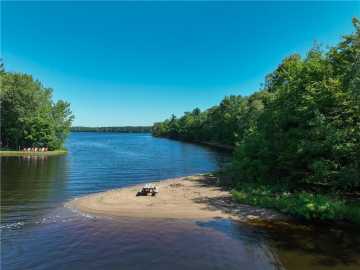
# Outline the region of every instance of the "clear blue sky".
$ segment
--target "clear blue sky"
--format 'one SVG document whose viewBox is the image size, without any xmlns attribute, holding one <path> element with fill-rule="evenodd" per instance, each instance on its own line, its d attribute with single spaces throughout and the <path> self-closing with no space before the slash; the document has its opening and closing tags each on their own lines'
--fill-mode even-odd
<svg viewBox="0 0 360 270">
<path fill-rule="evenodd" d="M 147 125 L 165 118 L 172 113 L 179 115 L 196 107 L 204 109 L 216 104 L 226 95 L 235 94 L 247 95 L 258 89 L 264 81 L 264 76 L 273 70 L 285 56 L 297 52 L 304 54 L 316 41 L 325 45 L 333 45 L 339 41 L 341 35 L 352 32 L 351 17 L 360 15 L 360 2 L 304 2 L 300 3 L 274 2 L 229 2 L 225 3 L 205 2 L 131 2 L 33 2 L 2 2 L 2 56 L 7 70 L 29 73 L 54 89 L 54 98 L 70 101 L 76 118 L 74 125 L 100 126 L 121 125 Z"/>
</svg>

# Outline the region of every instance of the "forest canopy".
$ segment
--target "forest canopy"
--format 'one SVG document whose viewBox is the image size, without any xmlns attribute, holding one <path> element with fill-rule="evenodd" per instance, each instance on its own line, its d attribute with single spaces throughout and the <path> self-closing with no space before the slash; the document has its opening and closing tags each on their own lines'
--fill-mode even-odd
<svg viewBox="0 0 360 270">
<path fill-rule="evenodd" d="M 339 44 L 324 51 L 317 46 L 311 49 L 305 57 L 295 54 L 288 57 L 270 74 L 266 77 L 264 87 L 250 96 L 235 96 L 225 97 L 218 105 L 203 111 L 197 108 L 178 118 L 173 115 L 168 119 L 153 126 L 153 135 L 195 142 L 212 142 L 234 146 L 234 155 L 231 170 L 233 174 L 234 184 L 249 182 L 279 184 L 294 187 L 315 185 L 338 190 L 360 189 L 360 21 L 354 17 L 353 22 L 355 30 L 352 34 L 344 36 Z"/>
<path fill-rule="evenodd" d="M 17 150 L 26 147 L 48 147 L 49 150 L 61 149 L 68 134 L 74 117 L 70 109 L 70 105 L 67 101 L 60 100 L 56 102 L 52 102 L 52 89 L 44 87 L 40 81 L 36 80 L 30 75 L 20 73 L 6 72 L 2 66 L 0 71 L 1 87 L 0 97 L 1 105 L 1 148 L 6 149 L 13 149 Z"/>
</svg>

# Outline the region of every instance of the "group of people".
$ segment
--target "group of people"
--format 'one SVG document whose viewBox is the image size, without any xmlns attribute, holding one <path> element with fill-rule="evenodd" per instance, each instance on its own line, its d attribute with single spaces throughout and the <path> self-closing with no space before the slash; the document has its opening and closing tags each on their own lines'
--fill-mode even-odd
<svg viewBox="0 0 360 270">
<path fill-rule="evenodd" d="M 30 148 L 23 148 L 23 151 L 28 152 L 47 152 L 48 150 L 48 148 L 46 147 L 39 148 L 37 147 L 34 147 Z"/>
</svg>

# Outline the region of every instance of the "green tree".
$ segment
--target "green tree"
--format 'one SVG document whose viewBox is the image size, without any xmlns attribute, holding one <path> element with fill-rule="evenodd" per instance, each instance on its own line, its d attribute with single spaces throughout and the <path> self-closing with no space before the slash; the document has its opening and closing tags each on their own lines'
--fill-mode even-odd
<svg viewBox="0 0 360 270">
<path fill-rule="evenodd" d="M 351 189 L 360 185 L 359 149 L 360 123 L 359 100 L 354 87 L 359 80 L 358 75 L 357 62 L 359 58 L 359 23 L 355 20 L 356 33 L 344 37 L 344 41 L 326 53 L 321 52 L 318 48 L 311 50 L 303 61 L 298 54 L 287 58 L 283 62 L 273 73 L 268 76 L 265 89 L 268 93 L 264 99 L 264 111 L 259 117 L 254 130 L 247 135 L 241 143 L 235 154 L 235 166 L 238 170 L 239 178 L 245 181 L 263 181 L 273 183 L 281 183 L 296 187 L 315 184 L 340 189 Z"/>
<path fill-rule="evenodd" d="M 52 89 L 43 87 L 39 81 L 33 79 L 31 75 L 1 71 L 1 91 L 0 95 L 1 103 L 1 137 L 2 147 L 17 149 L 24 147 L 47 147 L 51 150 L 61 148 L 68 133 L 73 119 L 73 116 L 70 110 L 70 104 L 63 101 L 59 101 L 54 104 L 51 99 L 52 97 Z"/>
</svg>

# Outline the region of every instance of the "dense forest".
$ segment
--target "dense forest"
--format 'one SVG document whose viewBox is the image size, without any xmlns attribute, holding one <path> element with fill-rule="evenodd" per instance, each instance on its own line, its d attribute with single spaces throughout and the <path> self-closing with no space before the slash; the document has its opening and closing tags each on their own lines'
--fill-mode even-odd
<svg viewBox="0 0 360 270">
<path fill-rule="evenodd" d="M 151 126 L 125 126 L 105 127 L 92 127 L 74 126 L 76 127 L 71 127 L 71 132 L 109 132 L 128 133 L 150 133 L 152 128 Z"/>
<path fill-rule="evenodd" d="M 69 131 L 74 117 L 70 109 L 70 104 L 62 100 L 55 102 L 52 101 L 52 89 L 44 87 L 38 80 L 34 80 L 30 75 L 20 73 L 6 72 L 1 64 L 0 78 L 1 80 L 0 104 L 1 108 L 1 148 L 18 150 L 27 147 L 46 147 L 50 150 L 61 149 Z"/>
<path fill-rule="evenodd" d="M 250 96 L 235 96 L 225 97 L 220 104 L 203 111 L 197 108 L 178 118 L 173 115 L 163 122 L 153 124 L 153 135 L 195 142 L 212 142 L 234 146 L 233 162 L 231 166 L 232 184 L 240 189 L 248 182 L 273 186 L 286 186 L 289 191 L 310 190 L 332 191 L 338 193 L 355 192 L 360 190 L 360 21 L 354 17 L 353 22 L 355 30 L 352 34 L 344 36 L 339 44 L 324 51 L 318 46 L 311 49 L 305 57 L 295 54 L 288 57 L 270 74 L 266 76 L 264 87 Z"/>
</svg>

